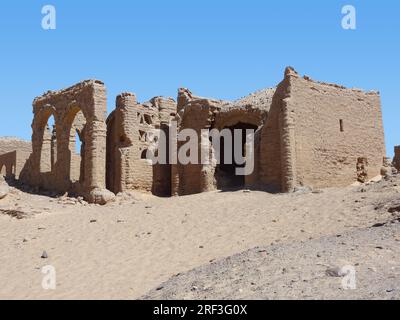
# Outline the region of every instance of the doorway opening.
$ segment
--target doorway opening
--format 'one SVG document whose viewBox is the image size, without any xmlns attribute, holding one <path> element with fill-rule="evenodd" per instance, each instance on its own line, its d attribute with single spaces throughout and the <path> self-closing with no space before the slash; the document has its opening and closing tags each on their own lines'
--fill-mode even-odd
<svg viewBox="0 0 400 320">
<path fill-rule="evenodd" d="M 223 128 L 228 129 L 231 133 L 232 141 L 232 146 L 225 145 L 230 142 L 222 136 L 220 146 L 220 164 L 217 165 L 215 175 L 218 189 L 223 190 L 235 190 L 245 188 L 245 176 L 241 175 L 237 175 L 236 169 L 240 168 L 244 168 L 246 164 L 237 161 L 241 159 L 235 159 L 235 148 L 241 148 L 241 156 L 246 157 L 246 130 L 252 130 L 256 131 L 258 127 L 255 125 L 240 122 L 235 125 Z M 240 139 L 235 138 L 235 130 L 240 130 L 241 134 L 239 135 Z M 225 153 L 229 150 L 229 154 Z"/>
</svg>

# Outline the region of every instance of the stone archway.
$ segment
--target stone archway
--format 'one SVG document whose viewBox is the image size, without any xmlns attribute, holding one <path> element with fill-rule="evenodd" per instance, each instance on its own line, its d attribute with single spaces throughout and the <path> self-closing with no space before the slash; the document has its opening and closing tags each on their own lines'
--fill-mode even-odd
<svg viewBox="0 0 400 320">
<path fill-rule="evenodd" d="M 68 147 L 69 151 L 69 165 L 70 169 L 69 174 L 69 179 L 72 184 L 78 184 L 83 185 L 85 180 L 85 163 L 86 145 L 85 141 L 87 140 L 86 133 L 87 132 L 86 127 L 87 121 L 85 116 L 80 108 L 73 108 L 70 115 L 68 115 L 67 120 L 69 127 L 68 131 L 69 133 L 69 143 Z"/>
<path fill-rule="evenodd" d="M 53 112 L 49 113 L 48 112 L 44 115 L 43 119 L 47 118 L 44 125 L 41 129 L 43 133 L 41 141 L 40 154 L 40 173 L 44 174 L 45 173 L 50 173 L 53 171 L 55 163 L 55 156 L 56 152 L 55 147 L 56 147 L 55 126 L 55 118 Z"/>
<path fill-rule="evenodd" d="M 22 180 L 26 183 L 35 186 L 43 186 L 51 191 L 66 192 L 72 192 L 84 196 L 88 201 L 103 204 L 112 198 L 112 194 L 106 191 L 105 184 L 106 146 L 106 89 L 102 82 L 95 80 L 89 80 L 77 84 L 69 88 L 59 91 L 50 91 L 44 95 L 35 99 L 33 103 L 34 118 L 32 126 L 33 130 L 32 140 L 33 144 L 33 150 L 27 168 Z M 57 160 L 51 173 L 51 179 L 47 179 L 46 175 L 40 173 L 40 168 L 43 133 L 47 120 L 51 113 L 55 116 L 55 132 L 57 148 L 56 156 Z M 84 141 L 82 156 L 84 160 L 84 168 L 80 169 L 79 180 L 75 183 L 71 183 L 71 154 L 70 150 L 71 138 L 71 130 L 79 112 L 85 116 L 86 124 L 78 130 Z"/>
</svg>

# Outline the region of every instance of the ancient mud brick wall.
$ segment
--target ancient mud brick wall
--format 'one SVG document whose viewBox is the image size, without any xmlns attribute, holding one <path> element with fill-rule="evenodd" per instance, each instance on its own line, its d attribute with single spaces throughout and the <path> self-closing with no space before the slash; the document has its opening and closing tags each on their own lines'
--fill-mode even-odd
<svg viewBox="0 0 400 320">
<path fill-rule="evenodd" d="M 393 161 L 393 165 L 396 169 L 400 171 L 400 146 L 396 146 L 394 150 L 395 151 L 395 155 Z"/>
<path fill-rule="evenodd" d="M 368 159 L 364 157 L 361 157 L 357 159 L 357 167 L 356 165 L 357 171 L 357 181 L 362 183 L 366 183 L 368 180 Z"/>
<path fill-rule="evenodd" d="M 283 102 L 287 94 L 287 84 L 284 80 L 277 88 L 273 98 L 266 122 L 261 131 L 259 166 L 259 177 L 260 185 L 265 189 L 272 192 L 281 191 L 287 187 L 284 184 L 283 161 L 281 133 L 282 124 L 281 111 L 284 107 Z M 289 177 L 285 174 L 285 182 Z"/>
<path fill-rule="evenodd" d="M 0 155 L 0 176 L 2 177 L 9 178 L 13 178 L 16 176 L 17 156 L 17 152 L 15 151 L 13 152 L 12 152 Z"/>
<path fill-rule="evenodd" d="M 294 186 L 306 186 L 318 188 L 349 185 L 357 180 L 357 164 L 359 158 L 365 158 L 368 163 L 368 178 L 372 178 L 380 174 L 384 156 L 386 155 L 380 100 L 379 94 L 375 92 L 365 92 L 355 89 L 348 89 L 340 86 L 317 82 L 306 77 L 300 78 L 298 74 L 292 70 L 288 69 L 286 77 L 288 97 L 283 100 L 283 107 L 281 139 L 287 139 L 287 146 L 282 142 L 282 149 L 289 149 L 282 153 L 288 165 L 282 169 L 284 173 L 290 167 L 290 173 L 293 177 L 288 189 Z"/>
<path fill-rule="evenodd" d="M 9 137 L 7 138 L 0 138 L 0 171 L 5 177 L 6 171 L 8 174 L 6 175 L 10 178 L 14 178 L 18 179 L 21 171 L 30 155 L 32 150 L 31 146 L 31 142 L 22 140 L 17 138 Z"/>
<path fill-rule="evenodd" d="M 31 146 L 31 142 L 12 137 L 7 137 L 3 138 L 0 138 L 0 155 L 3 154 L 15 151 L 18 151 L 24 153 L 30 154 L 32 150 Z"/>
<path fill-rule="evenodd" d="M 147 160 L 148 151 L 155 153 L 157 149 L 158 137 L 157 130 L 168 127 L 171 118 L 176 116 L 176 104 L 174 100 L 170 98 L 157 97 L 143 104 L 138 103 L 134 94 L 129 93 L 125 93 L 118 96 L 116 109 L 109 117 L 107 121 L 108 130 L 107 149 L 107 187 L 115 193 L 131 190 L 139 190 L 151 192 L 162 195 L 166 194 L 169 195 L 170 183 L 170 170 L 169 166 L 159 165 L 154 165 Z"/>
<path fill-rule="evenodd" d="M 200 163 L 201 147 L 200 141 L 198 141 L 197 148 L 197 164 L 183 164 L 178 161 L 177 168 L 173 168 L 173 175 L 178 175 L 178 178 L 173 179 L 173 184 L 172 186 L 173 194 L 184 195 L 203 192 L 207 191 L 214 184 L 208 180 L 210 174 L 207 170 L 212 169 L 207 166 L 203 169 L 203 165 Z M 182 120 L 179 124 L 179 133 L 186 129 L 192 129 L 196 132 L 196 136 L 191 137 L 197 139 L 201 134 L 201 129 L 210 128 L 211 124 L 211 112 L 212 107 L 208 102 L 202 101 L 194 101 L 186 106 L 182 115 Z M 186 141 L 181 141 L 177 143 L 179 149 L 186 144 Z"/>
<path fill-rule="evenodd" d="M 317 188 L 348 185 L 358 180 L 357 168 L 358 158 L 366 158 L 368 165 L 366 169 L 369 179 L 379 175 L 385 154 L 384 136 L 379 93 L 373 92 L 365 92 L 355 89 L 349 89 L 336 85 L 328 84 L 314 81 L 307 77 L 302 78 L 291 68 L 286 68 L 284 79 L 278 86 L 273 98 L 268 118 L 261 132 L 260 161 L 260 180 L 267 189 L 288 192 L 299 186 L 307 186 Z"/>
<path fill-rule="evenodd" d="M 155 144 L 156 150 L 160 144 L 165 145 L 165 156 L 166 164 L 157 164 L 153 165 L 153 185 L 152 190 L 153 194 L 160 196 L 171 196 L 171 175 L 170 152 L 170 134 L 171 122 L 175 121 L 177 110 L 177 104 L 175 100 L 171 98 L 158 97 L 151 99 L 151 103 L 158 109 L 159 125 L 158 129 L 164 133 L 166 139 L 165 141 L 158 139 Z"/>
<path fill-rule="evenodd" d="M 177 117 L 178 127 L 178 132 L 182 132 L 186 129 L 191 129 L 196 132 L 196 136 L 190 138 L 198 139 L 197 150 L 197 164 L 190 163 L 186 164 L 179 163 L 172 165 L 171 190 L 172 195 L 186 195 L 214 190 L 215 189 L 214 174 L 214 167 L 210 164 L 201 164 L 201 149 L 205 147 L 209 149 L 210 145 L 202 146 L 200 138 L 202 129 L 211 129 L 214 118 L 214 113 L 218 111 L 222 104 L 222 101 L 193 96 L 189 90 L 181 88 L 178 93 Z M 179 141 L 177 144 L 179 150 L 189 140 L 189 136 L 187 141 Z"/>
<path fill-rule="evenodd" d="M 32 125 L 32 153 L 21 174 L 21 180 L 28 184 L 59 192 L 72 192 L 83 195 L 89 202 L 104 202 L 111 194 L 105 190 L 106 126 L 105 122 L 106 112 L 106 89 L 102 82 L 95 80 L 89 80 L 60 91 L 50 91 L 44 95 L 35 99 L 33 103 L 34 119 Z M 75 138 L 75 133 L 78 133 L 82 140 L 81 156 L 79 168 L 76 168 L 77 158 L 72 146 Z M 48 127 L 47 122 L 52 115 L 55 121 L 54 130 Z M 43 168 L 44 157 L 51 159 L 51 164 Z M 74 171 L 80 170 L 79 174 Z"/>
<path fill-rule="evenodd" d="M 261 128 L 267 115 L 269 104 L 266 100 L 258 99 L 252 96 L 251 103 L 248 101 L 239 101 L 232 103 L 224 102 L 224 101 L 193 96 L 189 90 L 185 89 L 180 89 L 178 95 L 178 107 L 179 133 L 186 129 L 194 129 L 199 138 L 203 129 L 207 134 L 209 130 L 215 129 L 220 132 L 224 129 L 232 127 L 240 124 L 252 126 L 259 129 Z M 214 150 L 212 144 L 207 143 L 208 137 L 205 138 L 203 146 L 201 140 L 199 139 L 197 148 L 199 164 L 190 164 L 184 165 L 180 164 L 172 166 L 172 195 L 185 195 L 215 190 L 225 184 L 224 180 L 225 178 L 221 173 L 217 162 L 216 153 L 220 151 Z M 257 138 L 255 149 L 255 169 L 252 174 L 244 177 L 246 187 L 258 185 L 258 175 L 259 141 Z M 209 153 L 209 163 L 201 163 L 201 155 L 202 149 Z M 182 147 L 186 142 L 178 142 L 178 148 Z M 262 107 L 261 104 L 267 104 Z"/>
<path fill-rule="evenodd" d="M 109 116 L 107 120 L 107 188 L 113 192 L 117 193 L 128 190 L 133 188 L 134 180 L 131 162 L 133 162 L 137 156 L 137 152 L 135 152 L 134 147 L 135 142 L 139 139 L 136 130 L 137 115 L 136 114 L 136 107 L 137 103 L 135 95 L 130 93 L 123 93 L 116 98 L 116 109 Z"/>
<path fill-rule="evenodd" d="M 0 174 L 5 177 L 15 179 L 19 179 L 19 176 L 26 162 L 29 157 L 30 153 L 18 150 L 0 155 Z"/>
</svg>

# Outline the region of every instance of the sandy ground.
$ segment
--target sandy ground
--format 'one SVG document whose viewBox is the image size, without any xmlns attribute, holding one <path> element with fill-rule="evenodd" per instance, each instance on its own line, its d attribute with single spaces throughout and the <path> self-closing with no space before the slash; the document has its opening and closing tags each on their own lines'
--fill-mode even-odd
<svg viewBox="0 0 400 320">
<path fill-rule="evenodd" d="M 256 248 L 201 267 L 180 275 L 160 285 L 142 299 L 189 299 L 193 300 L 260 299 L 266 300 L 289 299 L 322 299 L 326 300 L 365 299 L 400 300 L 400 223 L 396 222 L 385 226 L 355 230 L 344 234 L 302 242 L 294 242 L 286 244 Z"/>
<path fill-rule="evenodd" d="M 388 211 L 388 204 L 400 198 L 400 177 L 392 181 L 377 183 L 366 187 L 360 186 L 341 189 L 328 189 L 320 192 L 274 195 L 261 192 L 216 192 L 177 198 L 158 198 L 147 195 L 136 194 L 119 197 L 117 202 L 104 206 L 90 205 L 66 198 L 53 198 L 25 193 L 14 188 L 6 198 L 0 201 L 0 299 L 136 299 L 178 274 L 260 246 L 284 246 L 355 231 L 393 219 L 394 213 Z M 57 272 L 57 290 L 44 290 L 41 285 L 43 277 L 41 268 L 47 265 L 53 265 Z M 41 259 L 43 251 L 47 251 L 48 259 Z M 400 264 L 398 256 L 391 259 Z M 225 296 L 234 297 L 230 292 Z"/>
</svg>

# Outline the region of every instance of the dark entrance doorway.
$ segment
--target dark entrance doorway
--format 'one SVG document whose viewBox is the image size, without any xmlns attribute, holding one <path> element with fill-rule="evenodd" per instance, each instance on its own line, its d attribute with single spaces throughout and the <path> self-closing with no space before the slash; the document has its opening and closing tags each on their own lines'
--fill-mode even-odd
<svg viewBox="0 0 400 320">
<path fill-rule="evenodd" d="M 231 153 L 230 155 L 226 155 L 225 152 L 226 143 L 230 143 L 223 136 L 221 137 L 220 150 L 220 163 L 221 164 L 217 165 L 215 176 L 216 174 L 217 187 L 221 190 L 235 190 L 244 188 L 245 184 L 245 176 L 236 174 L 236 168 L 244 168 L 246 164 L 241 164 L 236 161 L 234 153 L 236 152 L 234 146 L 241 147 L 241 154 L 244 158 L 246 152 L 245 148 L 246 140 L 246 130 L 252 130 L 256 131 L 258 127 L 254 125 L 240 122 L 235 125 L 228 127 L 223 128 L 230 130 L 232 138 L 232 146 L 229 148 Z M 241 142 L 235 140 L 234 130 L 241 130 Z"/>
</svg>

